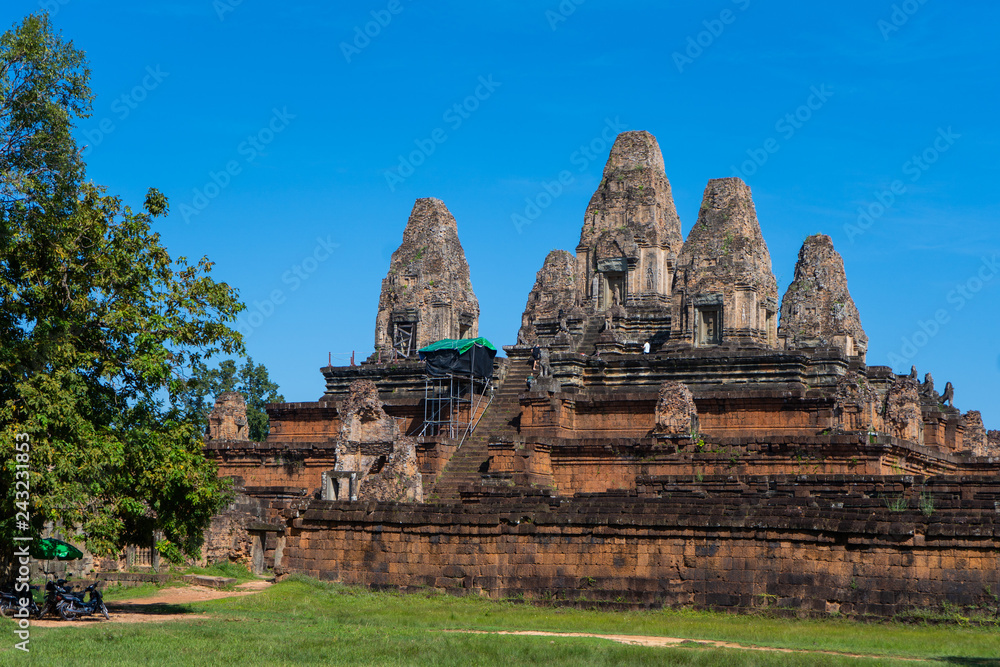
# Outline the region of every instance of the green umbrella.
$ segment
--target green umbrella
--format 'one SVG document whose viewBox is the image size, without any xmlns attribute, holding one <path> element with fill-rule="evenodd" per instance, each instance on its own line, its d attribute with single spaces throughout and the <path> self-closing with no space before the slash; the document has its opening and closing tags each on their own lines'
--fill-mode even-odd
<svg viewBox="0 0 1000 667">
<path fill-rule="evenodd" d="M 74 546 L 63 541 L 53 538 L 47 538 L 39 541 L 35 549 L 35 557 L 42 560 L 70 560 L 81 559 L 83 556 L 82 552 Z"/>
</svg>

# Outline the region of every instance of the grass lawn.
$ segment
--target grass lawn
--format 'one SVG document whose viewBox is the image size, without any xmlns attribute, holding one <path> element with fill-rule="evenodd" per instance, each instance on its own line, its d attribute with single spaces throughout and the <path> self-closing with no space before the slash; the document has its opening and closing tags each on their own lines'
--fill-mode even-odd
<svg viewBox="0 0 1000 667">
<path fill-rule="evenodd" d="M 380 593 L 299 579 L 283 582 L 259 594 L 185 605 L 185 609 L 207 615 L 211 618 L 167 623 L 97 624 L 90 627 L 33 628 L 30 657 L 12 649 L 13 633 L 0 648 L 0 664 L 81 665 L 224 665 L 345 664 L 368 665 L 646 665 L 921 665 L 1000 666 L 1000 629 L 938 625 L 864 624 L 843 620 L 797 620 L 684 611 L 604 612 L 526 606 L 514 603 L 437 595 Z M 627 646 L 600 639 L 443 633 L 455 629 L 496 630 L 530 630 L 664 636 L 726 641 L 749 645 L 863 654 L 883 657 L 859 658 L 818 653 L 785 653 L 711 648 L 690 644 L 667 648 Z"/>
</svg>

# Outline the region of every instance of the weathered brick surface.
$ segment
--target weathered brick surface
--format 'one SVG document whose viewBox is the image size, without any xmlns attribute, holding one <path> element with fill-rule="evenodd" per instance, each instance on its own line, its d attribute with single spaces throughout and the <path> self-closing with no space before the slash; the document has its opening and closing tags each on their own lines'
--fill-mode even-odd
<svg viewBox="0 0 1000 667">
<path fill-rule="evenodd" d="M 863 329 L 858 310 L 849 292 L 842 258 L 834 248 L 831 237 L 823 234 L 814 234 L 804 241 L 795 268 L 794 278 L 782 300 L 780 325 L 778 335 L 786 349 L 835 346 L 840 347 L 850 356 L 858 355 L 863 359 L 867 350 L 868 338 Z"/>
<path fill-rule="evenodd" d="M 456 220 L 442 201 L 432 198 L 416 200 L 404 232 L 402 243 L 392 256 L 388 273 L 382 284 L 375 334 L 375 349 L 388 356 L 393 349 L 404 357 L 415 358 L 418 349 L 443 338 L 459 339 L 476 337 L 478 333 L 479 304 L 472 287 L 469 267 L 459 239 Z"/>
<path fill-rule="evenodd" d="M 656 498 L 593 496 L 564 501 L 542 499 L 460 506 L 312 502 L 290 525 L 281 569 L 352 584 L 405 588 L 432 587 L 452 592 L 571 601 L 621 601 L 649 605 L 685 605 L 737 609 L 777 605 L 812 612 L 887 615 L 915 608 L 938 608 L 943 602 L 966 607 L 988 602 L 986 591 L 1000 586 L 995 552 L 1000 545 L 996 487 L 984 479 L 851 478 L 832 476 L 801 491 L 792 478 L 757 478 L 740 483 L 713 477 L 702 494 L 684 493 Z M 892 512 L 880 496 L 907 498 L 915 508 Z M 933 497 L 934 507 L 927 513 L 915 506 L 921 498 Z"/>
<path fill-rule="evenodd" d="M 700 345 L 714 345 L 723 341 L 773 348 L 777 346 L 777 284 L 771 268 L 771 258 L 759 224 L 749 187 L 739 178 L 710 179 L 705 190 L 697 221 L 690 231 L 678 258 L 673 287 L 673 307 L 671 323 L 671 340 Z M 717 309 L 718 315 L 713 326 L 714 336 L 711 341 L 705 339 L 706 333 L 700 308 Z"/>
<path fill-rule="evenodd" d="M 236 392 L 221 392 L 216 398 L 215 405 L 209 417 L 208 437 L 212 439 L 247 440 L 249 435 L 245 400 L 243 396 Z"/>
<path fill-rule="evenodd" d="M 206 455 L 215 460 L 221 477 L 238 477 L 248 486 L 258 486 L 262 487 L 283 486 L 301 487 L 319 493 L 322 472 L 335 468 L 336 441 L 283 443 L 270 441 L 261 443 L 228 441 L 211 441 L 206 447 Z"/>
<path fill-rule="evenodd" d="M 990 452 L 989 443 L 987 437 L 987 432 L 984 427 L 980 411 L 972 410 L 963 415 L 964 429 L 962 444 L 963 448 L 969 450 L 976 456 L 990 456 Z"/>
<path fill-rule="evenodd" d="M 560 332 L 559 326 L 565 326 L 564 334 L 569 332 L 568 318 L 575 309 L 579 309 L 581 303 L 580 288 L 576 275 L 576 259 L 569 251 L 553 250 L 547 255 L 542 268 L 538 271 L 533 289 L 529 294 L 518 336 L 519 344 L 551 343 L 547 340 L 539 341 L 537 332 L 534 325 L 536 320 L 549 320 L 556 323 L 556 333 Z M 583 316 L 583 311 L 579 310 L 571 315 L 578 320 Z"/>
</svg>

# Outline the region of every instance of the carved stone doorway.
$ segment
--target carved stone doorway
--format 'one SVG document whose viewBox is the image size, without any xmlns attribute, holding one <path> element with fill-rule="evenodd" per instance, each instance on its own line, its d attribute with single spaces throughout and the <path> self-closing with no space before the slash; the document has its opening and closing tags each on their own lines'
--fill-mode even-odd
<svg viewBox="0 0 1000 667">
<path fill-rule="evenodd" d="M 626 298 L 626 272 L 613 271 L 615 272 L 604 272 L 602 303 L 604 309 L 610 308 L 615 302 L 615 295 L 617 289 L 618 305 L 624 305 Z"/>
<path fill-rule="evenodd" d="M 720 308 L 697 308 L 696 335 L 697 344 L 703 346 L 720 345 L 722 341 L 721 329 L 722 327 L 722 312 Z"/>
</svg>

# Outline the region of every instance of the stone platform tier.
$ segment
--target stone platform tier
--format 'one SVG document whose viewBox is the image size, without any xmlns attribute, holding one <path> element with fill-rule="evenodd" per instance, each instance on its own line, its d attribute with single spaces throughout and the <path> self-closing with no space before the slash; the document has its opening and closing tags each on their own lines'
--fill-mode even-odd
<svg viewBox="0 0 1000 667">
<path fill-rule="evenodd" d="M 293 504 L 272 503 L 267 511 L 286 522 L 280 562 L 273 563 L 278 573 L 301 572 L 321 579 L 361 585 L 416 590 L 428 587 L 453 593 L 546 600 L 571 604 L 623 604 L 648 607 L 686 605 L 732 611 L 779 607 L 804 613 L 884 616 L 940 608 L 944 602 L 965 610 L 996 604 L 990 592 L 1000 589 L 996 558 L 1000 537 L 996 508 L 1000 495 L 990 477 L 851 476 L 710 476 L 680 484 L 667 478 L 643 480 L 650 497 L 606 494 L 557 500 L 537 493 L 468 505 L 309 502 Z"/>
<path fill-rule="evenodd" d="M 395 362 L 373 363 L 366 363 L 356 366 L 339 367 L 329 366 L 319 369 L 324 377 L 326 389 L 320 401 L 329 402 L 343 399 L 348 395 L 350 384 L 359 379 L 366 379 L 375 382 L 379 390 L 380 397 L 384 400 L 391 394 L 410 393 L 423 394 L 425 381 L 425 362 L 416 360 L 400 360 Z"/>
<path fill-rule="evenodd" d="M 884 435 L 871 437 L 854 434 L 803 436 L 774 436 L 766 439 L 738 438 L 710 438 L 706 441 L 688 438 L 628 437 L 614 438 L 572 438 L 548 437 L 537 441 L 531 428 L 525 428 L 521 443 L 491 443 L 490 467 L 481 484 L 462 489 L 463 502 L 475 502 L 479 499 L 509 496 L 510 487 L 532 483 L 538 488 L 551 488 L 554 495 L 565 498 L 581 494 L 616 493 L 647 495 L 649 480 L 672 480 L 691 489 L 699 489 L 699 479 L 715 475 L 732 480 L 741 480 L 754 475 L 787 475 L 808 485 L 815 478 L 833 475 L 846 476 L 926 474 L 989 476 L 996 466 L 997 459 L 965 456 L 934 450 Z"/>
<path fill-rule="evenodd" d="M 887 474 L 896 470 L 913 474 L 974 473 L 992 460 L 974 456 L 963 443 L 965 423 L 959 410 L 925 401 L 913 405 L 920 428 L 919 440 L 888 423 L 864 421 L 862 412 L 879 410 L 879 394 L 891 393 L 897 385 L 917 387 L 882 367 L 865 367 L 836 348 L 785 352 L 748 348 L 670 349 L 655 353 L 586 355 L 554 351 L 550 356 L 551 377 L 539 377 L 532 391 L 527 391 L 530 346 L 507 346 L 508 361 L 498 360 L 496 376 L 504 377 L 475 431 L 467 438 L 418 438 L 414 449 L 427 499 L 453 503 L 480 494 L 479 485 L 555 487 L 561 495 L 635 488 L 640 475 L 735 473 L 742 474 L 817 473 Z M 322 472 L 336 467 L 335 445 L 341 426 L 339 411 L 352 381 L 373 376 L 380 400 L 402 434 L 418 435 L 423 419 L 424 365 L 404 364 L 323 369 L 329 391 L 321 402 L 270 404 L 271 433 L 267 442 L 209 441 L 207 453 L 220 461 L 220 474 L 241 476 L 251 485 L 299 485 L 312 496 L 319 492 Z M 699 445 L 656 436 L 658 391 L 664 382 L 679 380 L 690 388 L 700 422 Z M 846 383 L 865 383 L 872 400 L 864 404 L 841 395 Z M 592 329 L 584 331 L 584 340 L 599 340 L 602 334 Z"/>
<path fill-rule="evenodd" d="M 598 349 L 596 345 L 609 317 L 606 313 L 585 312 L 576 308 L 562 318 L 544 318 L 533 321 L 532 337 L 534 342 L 555 352 L 572 352 L 590 356 Z M 625 348 L 635 352 L 640 351 L 643 343 L 648 341 L 655 352 L 669 342 L 671 315 L 667 306 L 657 303 L 638 302 L 637 297 L 634 303 L 629 303 L 627 313 L 624 308 L 609 316 L 614 325 L 614 338 L 621 342 Z"/>
<path fill-rule="evenodd" d="M 858 362 L 846 356 L 837 347 L 790 353 L 759 348 L 719 346 L 701 348 L 680 345 L 666 347 L 661 351 L 646 355 L 635 353 L 603 353 L 597 356 L 571 353 L 552 352 L 553 373 L 563 386 L 595 388 L 640 387 L 658 387 L 665 381 L 680 381 L 694 390 L 713 388 L 733 390 L 751 386 L 797 385 L 804 393 L 807 387 L 833 387 L 849 370 L 862 368 Z M 602 339 L 602 335 L 597 335 L 598 346 Z"/>
</svg>

